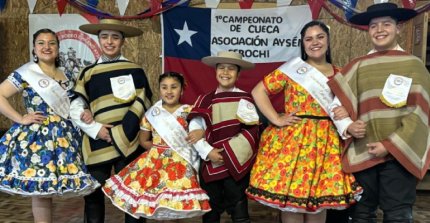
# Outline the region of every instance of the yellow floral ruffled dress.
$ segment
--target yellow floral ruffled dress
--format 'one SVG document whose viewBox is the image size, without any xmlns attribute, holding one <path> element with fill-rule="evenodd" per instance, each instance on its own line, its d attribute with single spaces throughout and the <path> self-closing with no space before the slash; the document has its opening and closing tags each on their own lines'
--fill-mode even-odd
<svg viewBox="0 0 430 223">
<path fill-rule="evenodd" d="M 103 188 L 104 193 L 110 198 L 115 206 L 137 218 L 142 217 L 150 219 L 165 220 L 172 219 L 189 218 L 202 215 L 210 211 L 209 198 L 204 190 L 200 188 L 196 172 L 193 166 L 167 145 L 160 136 L 144 117 L 141 123 L 141 129 L 145 131 L 152 131 L 153 145 L 151 149 L 141 155 L 117 174 L 113 176 L 108 180 Z M 186 129 L 188 125 L 186 121 L 187 116 L 191 110 L 190 105 L 183 105 L 175 111 L 173 115 L 177 117 L 178 122 Z"/>
<path fill-rule="evenodd" d="M 281 72 L 276 70 L 265 77 L 263 82 L 268 92 L 274 94 L 283 91 L 285 98 L 285 109 L 286 113 L 297 111 L 296 115 L 302 115 L 324 117 L 320 119 L 314 118 L 303 118 L 299 124 L 280 128 L 270 125 L 263 131 L 260 142 L 256 161 L 251 172 L 250 185 L 246 192 L 249 197 L 265 205 L 285 211 L 305 213 L 315 213 L 327 209 L 343 209 L 355 202 L 362 189 L 358 185 L 353 175 L 344 173 L 341 166 L 341 154 L 342 146 L 335 127 L 331 120 L 327 118 L 328 114 L 308 92 Z"/>
</svg>

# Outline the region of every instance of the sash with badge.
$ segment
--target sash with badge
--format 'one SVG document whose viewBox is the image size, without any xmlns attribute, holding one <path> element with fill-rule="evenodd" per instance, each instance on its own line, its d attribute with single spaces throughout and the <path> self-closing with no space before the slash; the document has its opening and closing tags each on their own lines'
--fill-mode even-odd
<svg viewBox="0 0 430 223">
<path fill-rule="evenodd" d="M 330 114 L 330 106 L 333 101 L 334 96 L 331 90 L 327 84 L 328 78 L 314 67 L 308 64 L 298 57 L 297 57 L 284 64 L 277 69 L 286 75 L 291 79 L 300 85 L 307 91 L 308 91 L 311 95 L 320 105 L 326 112 L 328 114 Z"/>
<path fill-rule="evenodd" d="M 408 96 L 412 83 L 412 78 L 405 77 L 400 75 L 390 74 L 386 81 L 380 97 L 380 100 L 385 104 L 390 107 L 398 108 L 406 105 Z"/>
<path fill-rule="evenodd" d="M 162 102 L 160 99 L 156 104 L 151 107 L 145 114 L 145 116 L 152 126 L 172 150 L 176 151 L 178 154 L 194 167 L 197 172 L 199 169 L 199 158 L 196 151 L 193 147 L 189 145 L 186 139 L 188 135 L 184 128 L 177 120 L 175 116 L 170 113 L 162 107 Z"/>
<path fill-rule="evenodd" d="M 56 81 L 50 77 L 43 73 L 39 65 L 33 62 L 29 62 L 16 70 L 21 76 L 38 94 L 48 105 L 55 113 L 64 118 L 67 119 L 69 118 L 70 105 L 70 101 L 66 90 Z"/>
</svg>

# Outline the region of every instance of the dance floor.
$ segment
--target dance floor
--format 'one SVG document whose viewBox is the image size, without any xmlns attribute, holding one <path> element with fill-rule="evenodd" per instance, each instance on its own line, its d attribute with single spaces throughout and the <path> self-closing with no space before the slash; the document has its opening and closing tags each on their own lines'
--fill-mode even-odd
<svg viewBox="0 0 430 223">
<path fill-rule="evenodd" d="M 31 202 L 29 198 L 18 196 L 13 196 L 2 193 L 0 193 L 0 223 L 32 223 Z M 83 223 L 83 199 L 78 197 L 79 198 L 54 198 L 54 223 Z M 252 223 L 278 223 L 278 212 L 275 210 L 261 205 L 250 200 L 250 207 L 249 207 Z M 418 194 L 417 201 L 414 208 L 414 213 L 415 223 L 430 223 L 430 191 L 419 191 Z M 118 209 L 110 204 L 106 199 L 107 208 L 106 223 L 123 223 L 123 213 Z M 201 222 L 200 218 L 195 218 L 191 219 L 186 219 L 175 221 L 167 221 L 170 223 L 197 223 Z M 227 214 L 223 215 L 222 223 L 232 223 Z M 160 221 L 148 220 L 147 223 L 155 223 Z"/>
</svg>

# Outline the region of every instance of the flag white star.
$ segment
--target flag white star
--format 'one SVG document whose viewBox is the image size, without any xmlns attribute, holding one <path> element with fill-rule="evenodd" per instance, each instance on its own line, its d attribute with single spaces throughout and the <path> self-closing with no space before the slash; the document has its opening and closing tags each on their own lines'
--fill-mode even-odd
<svg viewBox="0 0 430 223">
<path fill-rule="evenodd" d="M 174 29 L 179 35 L 180 37 L 178 42 L 177 45 L 179 45 L 184 42 L 187 42 L 191 47 L 192 45 L 191 36 L 197 33 L 197 31 L 189 30 L 188 27 L 187 23 L 185 20 L 184 25 L 182 30 L 178 29 Z"/>
</svg>

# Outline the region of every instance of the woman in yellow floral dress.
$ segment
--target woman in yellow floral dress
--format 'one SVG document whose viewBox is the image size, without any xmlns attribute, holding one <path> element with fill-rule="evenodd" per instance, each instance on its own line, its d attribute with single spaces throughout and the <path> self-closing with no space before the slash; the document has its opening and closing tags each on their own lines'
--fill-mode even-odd
<svg viewBox="0 0 430 223">
<path fill-rule="evenodd" d="M 161 74 L 159 79 L 161 100 L 147 111 L 141 123 L 141 129 L 139 137 L 140 143 L 148 151 L 144 153 L 118 173 L 110 178 L 103 188 L 104 193 L 110 198 L 115 206 L 137 218 L 142 217 L 152 219 L 163 220 L 187 218 L 198 216 L 210 211 L 209 198 L 204 190 L 200 188 L 197 176 L 199 164 L 199 158 L 197 152 L 187 143 L 187 116 L 191 110 L 191 106 L 179 104 L 179 101 L 184 83 L 184 77 L 175 71 Z"/>
<path fill-rule="evenodd" d="M 246 190 L 249 197 L 265 205 L 282 210 L 282 223 L 302 222 L 325 223 L 326 209 L 345 209 L 353 203 L 361 191 L 353 176 L 342 172 L 341 163 L 341 142 L 335 126 L 329 115 L 334 113 L 330 111 L 334 104 L 332 95 L 325 81 L 338 71 L 331 63 L 329 47 L 329 31 L 326 25 L 317 21 L 311 21 L 302 30 L 302 59 L 294 58 L 268 75 L 253 89 L 252 93 L 258 107 L 271 123 L 262 133 L 259 150 L 254 166 L 251 172 L 250 187 Z M 285 114 L 278 114 L 273 107 L 269 100 L 268 95 L 277 93 L 282 91 L 285 96 Z M 339 132 L 343 132 L 342 120 L 334 120 Z"/>
</svg>

